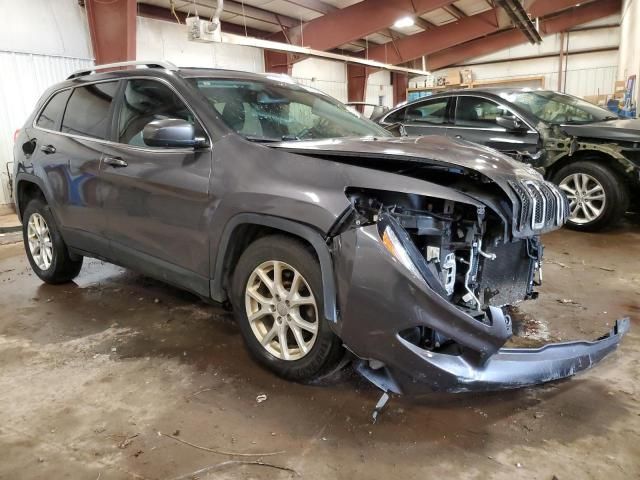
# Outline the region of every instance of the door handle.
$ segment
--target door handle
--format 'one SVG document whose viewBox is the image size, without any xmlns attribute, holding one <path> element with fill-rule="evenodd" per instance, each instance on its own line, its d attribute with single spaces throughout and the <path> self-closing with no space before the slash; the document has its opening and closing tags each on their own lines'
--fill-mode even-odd
<svg viewBox="0 0 640 480">
<path fill-rule="evenodd" d="M 56 152 L 56 148 L 52 145 L 43 145 L 40 150 L 46 154 L 52 154 Z"/>
<path fill-rule="evenodd" d="M 464 138 L 460 135 L 455 135 L 455 139 L 462 139 Z"/>
<path fill-rule="evenodd" d="M 127 167 L 128 163 L 124 160 L 122 158 L 114 157 L 106 156 L 108 157 L 104 157 L 103 162 L 108 165 L 113 166 L 111 167 L 118 168 Z"/>
</svg>

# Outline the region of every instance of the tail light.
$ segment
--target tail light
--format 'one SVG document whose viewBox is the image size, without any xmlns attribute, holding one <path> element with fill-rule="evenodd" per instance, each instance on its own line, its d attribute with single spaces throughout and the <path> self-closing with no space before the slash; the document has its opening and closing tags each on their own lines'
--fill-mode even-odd
<svg viewBox="0 0 640 480">
<path fill-rule="evenodd" d="M 16 129 L 14 133 L 13 138 L 14 143 L 16 142 L 20 132 L 20 129 Z"/>
</svg>

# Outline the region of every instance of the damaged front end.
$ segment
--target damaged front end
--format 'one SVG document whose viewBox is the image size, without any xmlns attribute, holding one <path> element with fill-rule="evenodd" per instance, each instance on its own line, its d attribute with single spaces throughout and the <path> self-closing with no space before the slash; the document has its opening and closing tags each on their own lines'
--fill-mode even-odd
<svg viewBox="0 0 640 480">
<path fill-rule="evenodd" d="M 566 377 L 588 368 L 615 349 L 628 327 L 628 320 L 619 321 L 609 334 L 593 342 L 584 341 L 547 345 L 537 349 L 503 348 L 512 335 L 512 325 L 506 307 L 522 300 L 536 297 L 535 286 L 541 283 L 543 250 L 538 234 L 562 227 L 568 215 L 567 199 L 552 185 L 541 180 L 509 181 L 509 191 L 488 184 L 477 190 L 471 185 L 455 189 L 448 199 L 364 188 L 347 188 L 346 193 L 351 205 L 329 235 L 337 277 L 340 320 L 336 328 L 345 345 L 361 360 L 357 367 L 360 373 L 386 392 L 417 394 L 433 391 L 459 392 L 507 389 L 542 383 Z"/>
</svg>

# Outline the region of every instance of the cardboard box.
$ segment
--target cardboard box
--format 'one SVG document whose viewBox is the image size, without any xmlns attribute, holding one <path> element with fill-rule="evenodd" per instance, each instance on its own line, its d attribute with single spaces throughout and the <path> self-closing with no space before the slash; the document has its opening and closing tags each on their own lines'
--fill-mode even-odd
<svg viewBox="0 0 640 480">
<path fill-rule="evenodd" d="M 460 71 L 462 83 L 468 85 L 472 83 L 473 83 L 473 73 L 471 69 L 463 69 Z"/>
<path fill-rule="evenodd" d="M 446 84 L 449 85 L 460 85 L 461 83 L 461 77 L 460 70 L 452 70 L 447 73 L 446 80 Z"/>
</svg>

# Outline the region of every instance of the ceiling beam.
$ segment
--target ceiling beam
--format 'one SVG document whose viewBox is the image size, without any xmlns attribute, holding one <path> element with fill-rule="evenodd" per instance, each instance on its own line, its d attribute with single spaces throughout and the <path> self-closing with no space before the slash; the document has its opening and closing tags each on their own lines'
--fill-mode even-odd
<svg viewBox="0 0 640 480">
<path fill-rule="evenodd" d="M 184 24 L 187 16 L 186 12 L 176 11 L 176 16 L 174 16 L 170 9 L 150 4 L 138 3 L 137 8 L 137 13 L 139 16 L 172 22 L 177 22 L 179 18 L 179 21 Z M 240 35 L 245 35 L 245 30 L 244 26 L 223 21 L 221 21 L 222 32 Z M 249 27 L 247 27 L 246 32 L 247 35 L 259 38 L 263 38 L 273 33 Z"/>
<path fill-rule="evenodd" d="M 438 52 L 499 31 L 500 27 L 496 22 L 496 11 L 500 9 L 493 9 L 449 23 L 428 31 L 421 32 L 395 41 L 394 49 L 386 45 L 378 45 L 369 49 L 368 58 L 385 63 L 397 65 L 426 55 L 432 55 Z M 556 12 L 565 10 L 569 1 L 565 0 L 538 0 L 531 6 L 530 13 L 535 17 L 542 17 Z M 602 5 L 608 5 L 610 1 L 615 1 L 619 6 L 620 0 L 596 0 L 589 3 L 582 3 L 582 7 L 573 7 L 585 10 L 592 9 Z"/>
<path fill-rule="evenodd" d="M 484 12 L 458 20 L 433 29 L 408 36 L 395 42 L 395 48 L 390 48 L 386 45 L 379 45 L 369 49 L 369 58 L 395 65 L 454 46 L 469 40 L 483 36 L 495 31 L 498 27 L 495 22 L 495 14 L 493 10 Z"/>
<path fill-rule="evenodd" d="M 435 70 L 460 63 L 470 59 L 490 54 L 500 50 L 525 43 L 525 39 L 517 29 L 510 29 L 481 38 L 476 39 L 430 55 L 427 60 L 428 69 Z M 620 0 L 602 0 L 577 7 L 554 14 L 546 19 L 541 19 L 541 34 L 549 35 L 565 31 L 575 26 L 605 17 L 619 12 L 621 5 Z"/>
<path fill-rule="evenodd" d="M 444 10 L 452 16 L 456 18 L 456 19 L 460 19 L 465 17 L 467 16 L 463 11 L 453 4 L 451 4 L 451 5 L 443 7 Z"/>
<path fill-rule="evenodd" d="M 417 16 L 453 3 L 453 0 L 364 0 L 347 7 L 333 12 L 305 23 L 301 26 L 291 27 L 289 34 L 293 44 L 306 46 L 318 50 L 330 50 L 350 42 L 391 27 L 396 20 L 404 16 Z M 284 41 L 282 34 L 275 34 L 271 40 Z"/>
<path fill-rule="evenodd" d="M 339 9 L 332 5 L 324 2 L 320 0 L 283 0 L 287 3 L 291 4 L 311 10 L 324 15 L 331 13 Z"/>
</svg>

